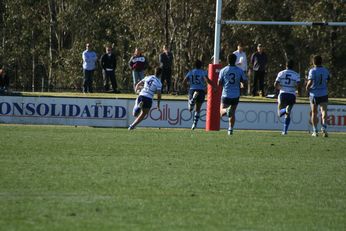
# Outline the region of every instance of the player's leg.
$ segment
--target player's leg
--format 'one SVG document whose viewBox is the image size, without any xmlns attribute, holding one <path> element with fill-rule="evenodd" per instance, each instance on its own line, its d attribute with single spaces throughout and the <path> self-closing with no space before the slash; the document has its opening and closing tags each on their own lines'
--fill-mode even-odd
<svg viewBox="0 0 346 231">
<path fill-rule="evenodd" d="M 135 104 L 133 108 L 133 113 L 132 113 L 134 117 L 138 117 L 139 113 L 140 114 L 142 107 L 142 97 L 140 96 L 138 97 L 137 98 L 135 102 Z"/>
<path fill-rule="evenodd" d="M 223 97 L 221 98 L 220 111 L 220 117 L 222 117 L 227 114 L 227 109 L 230 107 L 231 103 L 231 99 L 229 98 Z"/>
<path fill-rule="evenodd" d="M 220 117 L 222 117 L 226 114 L 227 106 L 225 109 L 225 107 L 222 103 L 220 106 Z"/>
<path fill-rule="evenodd" d="M 135 120 L 129 127 L 128 130 L 133 130 L 145 117 L 148 113 L 150 109 L 151 108 L 143 108 L 141 111 L 141 112 L 137 118 Z"/>
<path fill-rule="evenodd" d="M 133 123 L 129 126 L 128 130 L 132 130 L 133 129 L 143 120 L 150 110 L 150 109 L 152 106 L 152 99 L 143 96 L 139 96 L 137 102 L 141 109 L 140 108 L 140 113 L 136 118 Z"/>
<path fill-rule="evenodd" d="M 196 103 L 195 108 L 194 119 L 193 124 L 191 130 L 192 128 L 192 130 L 196 128 L 198 121 L 200 117 L 200 113 L 202 105 L 204 102 L 205 98 L 205 94 L 204 90 L 199 90 L 197 91 L 196 90 L 192 97 L 195 101 Z M 197 92 L 197 94 L 195 93 Z"/>
<path fill-rule="evenodd" d="M 195 90 L 191 89 L 189 91 L 189 98 L 187 102 L 187 106 L 189 110 L 189 111 L 193 111 L 193 110 L 195 107 L 195 101 L 193 100 L 193 96 L 195 92 Z"/>
<path fill-rule="evenodd" d="M 312 136 L 318 136 L 317 124 L 318 120 L 317 115 L 318 113 L 317 108 L 318 110 L 318 105 L 316 101 L 315 97 L 311 97 L 310 99 L 311 115 L 311 119 L 313 130 Z"/>
<path fill-rule="evenodd" d="M 196 102 L 194 115 L 193 122 L 191 129 L 194 130 L 197 126 L 197 124 L 199 120 L 200 116 L 200 112 L 202 104 L 201 102 Z"/>
<path fill-rule="evenodd" d="M 233 130 L 235 123 L 235 114 L 237 106 L 237 104 L 235 104 L 231 105 L 228 109 L 227 114 L 229 117 L 229 122 L 228 135 L 232 135 L 233 134 Z"/>
<path fill-rule="evenodd" d="M 226 116 L 227 110 L 228 109 L 230 105 L 229 104 L 221 103 L 220 108 L 220 117 L 223 117 L 225 114 Z"/>
<path fill-rule="evenodd" d="M 291 116 L 291 111 L 293 107 L 296 102 L 296 96 L 292 94 L 287 93 L 283 93 L 282 96 L 281 107 L 284 107 L 280 110 L 281 114 L 283 112 L 285 112 L 284 128 L 282 134 L 282 135 L 286 135 L 291 121 L 290 114 Z"/>
<path fill-rule="evenodd" d="M 278 111 L 278 116 L 281 117 L 286 114 L 286 105 L 284 105 L 283 98 L 283 94 L 279 94 L 278 99 L 278 108 L 277 113 Z"/>
<path fill-rule="evenodd" d="M 322 102 L 324 103 L 320 103 L 320 109 L 322 117 L 322 126 L 321 128 L 322 134 L 324 137 L 328 137 L 327 128 L 327 102 Z"/>
<path fill-rule="evenodd" d="M 284 123 L 284 129 L 282 133 L 284 135 L 286 135 L 290 124 L 291 120 L 290 116 L 291 112 L 292 109 L 294 104 L 290 104 L 284 109 L 286 109 L 286 113 Z"/>
</svg>

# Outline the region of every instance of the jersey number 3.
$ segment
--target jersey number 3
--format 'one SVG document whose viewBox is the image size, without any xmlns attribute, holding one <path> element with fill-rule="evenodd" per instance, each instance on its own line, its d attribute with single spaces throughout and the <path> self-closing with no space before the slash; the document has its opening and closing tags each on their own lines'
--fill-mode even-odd
<svg viewBox="0 0 346 231">
<path fill-rule="evenodd" d="M 234 73 L 230 73 L 229 76 L 230 77 L 229 82 L 230 84 L 234 84 L 235 82 L 235 77 L 236 77 Z"/>
</svg>

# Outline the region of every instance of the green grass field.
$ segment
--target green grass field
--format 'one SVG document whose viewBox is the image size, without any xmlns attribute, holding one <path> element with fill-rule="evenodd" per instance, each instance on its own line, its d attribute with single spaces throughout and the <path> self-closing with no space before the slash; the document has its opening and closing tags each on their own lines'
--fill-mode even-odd
<svg viewBox="0 0 346 231">
<path fill-rule="evenodd" d="M 77 231 L 136 230 L 140 231 L 169 230 L 185 231 L 258 230 L 346 230 L 346 133 L 331 133 L 329 138 L 311 137 L 307 132 L 290 132 L 288 136 L 282 137 L 279 132 L 263 131 L 236 131 L 232 137 L 228 137 L 225 131 L 216 132 L 194 131 L 178 129 L 137 129 L 130 132 L 124 129 L 52 126 L 32 126 L 0 125 L 0 230 L 70 230 Z"/>
</svg>

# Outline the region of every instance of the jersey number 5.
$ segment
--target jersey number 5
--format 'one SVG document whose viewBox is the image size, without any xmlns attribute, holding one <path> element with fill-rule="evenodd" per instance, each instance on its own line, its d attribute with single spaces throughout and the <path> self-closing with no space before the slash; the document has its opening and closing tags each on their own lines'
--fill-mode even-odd
<svg viewBox="0 0 346 231">
<path fill-rule="evenodd" d="M 285 81 L 286 79 L 285 84 L 289 85 L 291 82 L 291 78 L 288 77 L 292 77 L 290 76 L 292 75 L 286 74 L 285 79 Z"/>
</svg>

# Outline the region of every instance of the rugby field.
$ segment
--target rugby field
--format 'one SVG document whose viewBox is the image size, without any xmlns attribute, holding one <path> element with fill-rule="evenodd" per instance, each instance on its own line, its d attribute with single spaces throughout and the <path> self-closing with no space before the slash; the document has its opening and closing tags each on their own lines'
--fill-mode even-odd
<svg viewBox="0 0 346 231">
<path fill-rule="evenodd" d="M 117 230 L 142 231 L 165 230 L 207 231 L 236 230 L 346 230 L 346 133 L 331 133 L 329 138 L 311 137 L 307 132 L 289 132 L 288 136 L 282 137 L 279 132 L 263 131 L 235 131 L 232 137 L 227 136 L 225 131 L 216 132 L 194 131 L 179 129 L 137 129 L 130 132 L 125 129 L 115 128 L 96 128 L 84 127 L 0 125 L 0 230 L 69 230 L 74 231 Z"/>
</svg>

